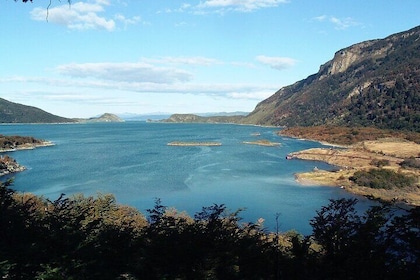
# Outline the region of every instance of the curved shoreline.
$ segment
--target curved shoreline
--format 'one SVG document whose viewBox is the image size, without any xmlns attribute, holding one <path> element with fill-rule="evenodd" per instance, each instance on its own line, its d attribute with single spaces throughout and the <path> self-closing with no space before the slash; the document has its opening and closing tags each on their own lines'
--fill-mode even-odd
<svg viewBox="0 0 420 280">
<path fill-rule="evenodd" d="M 345 149 L 325 148 L 314 148 L 292 153 L 286 157 L 290 159 L 295 159 L 317 161 L 321 161 L 339 167 L 339 170 L 332 171 L 315 169 L 309 172 L 295 173 L 295 181 L 305 186 L 316 185 L 339 187 L 351 193 L 364 196 L 369 198 L 392 202 L 403 202 L 407 204 L 416 206 L 420 205 L 420 191 L 419 184 L 411 189 L 393 189 L 389 190 L 383 189 L 375 189 L 358 185 L 350 180 L 356 171 L 363 170 L 367 170 L 378 167 L 372 163 L 376 161 L 385 161 L 388 163 L 384 168 L 392 170 L 417 177 L 420 183 L 420 170 L 404 169 L 399 165 L 407 155 L 408 146 L 411 145 L 410 149 L 414 150 L 420 150 L 420 145 L 414 143 L 404 142 L 395 142 L 394 144 L 397 150 L 391 152 L 386 150 L 386 144 L 391 142 L 376 140 L 378 141 L 365 141 L 349 147 Z M 403 151 L 406 145 L 407 150 Z"/>
<path fill-rule="evenodd" d="M 2 168 L 0 170 L 0 177 L 24 171 L 27 168 L 24 166 L 19 164 L 15 159 L 11 157 L 6 154 L 7 155 L 0 155 L 0 163 Z M 16 147 L 8 149 L 0 149 L 0 153 L 15 152 L 15 151 L 26 150 L 31 150 L 40 147 L 46 147 L 56 145 L 52 142 L 48 141 L 41 141 L 38 143 L 28 143 L 17 145 Z"/>
</svg>

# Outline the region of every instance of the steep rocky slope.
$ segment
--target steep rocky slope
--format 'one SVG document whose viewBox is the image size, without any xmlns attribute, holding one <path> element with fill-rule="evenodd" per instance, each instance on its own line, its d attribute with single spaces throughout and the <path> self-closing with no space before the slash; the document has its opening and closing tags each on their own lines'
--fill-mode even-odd
<svg viewBox="0 0 420 280">
<path fill-rule="evenodd" d="M 320 67 L 319 72 L 293 84 L 282 88 L 273 95 L 256 106 L 255 110 L 242 120 L 243 123 L 266 125 L 291 126 L 312 126 L 324 124 L 352 126 L 372 126 L 380 128 L 402 129 L 420 132 L 420 26 L 407 31 L 392 35 L 387 38 L 362 42 L 336 52 L 333 59 Z"/>
</svg>

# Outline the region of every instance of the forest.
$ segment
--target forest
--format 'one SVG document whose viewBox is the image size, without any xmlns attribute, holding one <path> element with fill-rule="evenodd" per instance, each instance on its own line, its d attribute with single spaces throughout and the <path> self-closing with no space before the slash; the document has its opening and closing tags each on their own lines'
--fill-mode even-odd
<svg viewBox="0 0 420 280">
<path fill-rule="evenodd" d="M 112 194 L 99 194 L 95 197 L 80 195 L 67 197 L 63 194 L 54 201 L 36 195 L 13 191 L 13 181 L 0 182 L 0 278 L 5 279 L 420 279 L 420 207 L 403 210 L 389 204 L 378 204 L 361 213 L 355 210 L 358 199 L 342 199 L 334 200 L 314 213 L 314 217 L 310 222 L 312 234 L 305 236 L 295 231 L 281 232 L 268 232 L 261 221 L 254 223 L 243 222 L 240 216 L 241 210 L 229 213 L 226 206 L 216 204 L 205 207 L 193 217 L 163 205 L 160 199 L 156 199 L 154 208 L 147 210 L 147 216 L 132 207 L 118 204 Z"/>
</svg>

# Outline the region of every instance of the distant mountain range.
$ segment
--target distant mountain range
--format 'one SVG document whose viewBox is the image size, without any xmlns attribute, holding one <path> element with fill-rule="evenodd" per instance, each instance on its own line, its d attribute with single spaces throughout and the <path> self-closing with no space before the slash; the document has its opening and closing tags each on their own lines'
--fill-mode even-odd
<svg viewBox="0 0 420 280">
<path fill-rule="evenodd" d="M 261 125 L 288 126 L 308 126 L 327 125 L 372 127 L 420 132 L 420 25 L 410 30 L 392 35 L 384 39 L 379 39 L 362 42 L 343 49 L 336 52 L 333 59 L 320 66 L 319 72 L 291 85 L 282 88 L 270 97 L 258 104 L 253 112 L 247 114 L 242 112 L 230 113 L 214 113 L 213 116 L 193 114 L 177 114 L 169 116 L 164 114 L 152 115 L 131 115 L 131 119 L 107 116 L 98 120 L 94 118 L 86 121 L 99 121 L 146 120 L 156 121 L 161 117 L 166 122 L 198 122 L 254 124 Z M 37 108 L 13 103 L 0 98 L 0 123 L 47 123 L 80 122 L 80 119 L 69 119 L 53 115 Z"/>
</svg>

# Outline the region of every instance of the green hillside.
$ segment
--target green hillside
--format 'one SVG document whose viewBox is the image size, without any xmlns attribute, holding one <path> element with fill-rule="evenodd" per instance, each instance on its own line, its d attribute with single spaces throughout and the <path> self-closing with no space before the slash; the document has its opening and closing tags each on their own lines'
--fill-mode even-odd
<svg viewBox="0 0 420 280">
<path fill-rule="evenodd" d="M 382 128 L 407 130 L 420 132 L 420 26 L 407 31 L 392 35 L 384 39 L 374 40 L 363 42 L 338 51 L 332 60 L 321 66 L 319 72 L 293 84 L 282 88 L 273 95 L 256 106 L 255 110 L 242 120 L 243 123 L 266 125 L 295 126 L 335 125 L 346 126 L 368 126 Z"/>
<path fill-rule="evenodd" d="M 44 111 L 38 108 L 34 107 L 11 102 L 4 99 L 0 98 L 0 123 L 64 123 L 75 122 L 74 120 L 54 115 Z"/>
</svg>

